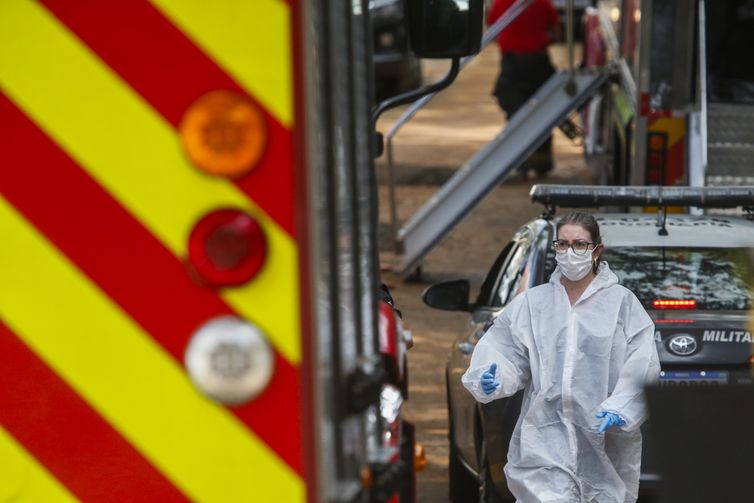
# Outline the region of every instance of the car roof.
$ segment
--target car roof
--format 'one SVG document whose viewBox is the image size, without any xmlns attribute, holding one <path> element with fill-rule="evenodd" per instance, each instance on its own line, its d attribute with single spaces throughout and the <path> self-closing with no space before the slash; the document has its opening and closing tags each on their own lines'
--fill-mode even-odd
<svg viewBox="0 0 754 503">
<path fill-rule="evenodd" d="M 660 235 L 656 214 L 626 213 L 612 213 L 610 214 L 594 214 L 600 226 L 603 241 L 607 247 L 628 246 L 677 247 L 718 247 L 722 248 L 745 247 L 754 247 L 754 221 L 739 217 L 723 215 L 708 215 L 668 214 L 666 224 L 667 236 Z"/>
</svg>

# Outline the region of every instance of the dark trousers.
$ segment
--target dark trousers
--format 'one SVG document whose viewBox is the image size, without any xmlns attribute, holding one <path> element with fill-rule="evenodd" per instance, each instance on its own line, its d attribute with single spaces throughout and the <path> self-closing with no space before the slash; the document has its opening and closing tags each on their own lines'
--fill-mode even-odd
<svg viewBox="0 0 754 503">
<path fill-rule="evenodd" d="M 493 93 L 497 99 L 500 107 L 505 113 L 508 118 L 514 115 L 551 76 L 556 71 L 551 63 L 548 52 L 542 52 L 521 54 L 513 53 L 503 53 L 501 60 L 501 71 L 496 83 Z M 534 169 L 538 173 L 543 174 L 552 169 L 552 137 L 551 134 L 522 167 L 524 172 L 528 169 Z"/>
</svg>

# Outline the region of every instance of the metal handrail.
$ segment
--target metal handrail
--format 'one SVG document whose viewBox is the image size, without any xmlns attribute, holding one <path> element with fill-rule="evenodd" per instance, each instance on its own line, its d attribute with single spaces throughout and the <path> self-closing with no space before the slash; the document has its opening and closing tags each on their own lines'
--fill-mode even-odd
<svg viewBox="0 0 754 503">
<path fill-rule="evenodd" d="M 699 53 L 699 67 L 700 117 L 701 156 L 703 171 L 703 178 L 706 174 L 708 159 L 708 115 L 707 92 L 707 56 L 706 52 L 707 48 L 706 41 L 706 4 L 705 0 L 699 0 L 699 38 L 699 45 L 698 49 Z"/>
<path fill-rule="evenodd" d="M 440 91 L 437 91 L 427 95 L 418 100 L 405 111 L 392 126 L 386 136 L 386 147 L 389 189 L 388 194 L 389 199 L 392 237 L 395 251 L 399 253 L 397 238 L 397 213 L 395 201 L 395 194 L 393 154 L 392 141 L 395 136 L 404 125 Z M 486 47 L 523 12 L 532 4 L 535 0 L 517 0 L 514 4 L 509 7 L 497 21 L 490 26 L 483 35 L 481 47 L 478 53 L 463 58 L 460 63 L 461 72 L 469 62 L 478 56 L 481 52 Z"/>
<path fill-rule="evenodd" d="M 570 95 L 574 95 L 577 90 L 574 78 L 575 65 L 574 62 L 574 25 L 573 12 L 574 4 L 573 0 L 566 0 L 566 40 L 568 51 L 568 57 L 570 77 L 565 90 Z"/>
</svg>

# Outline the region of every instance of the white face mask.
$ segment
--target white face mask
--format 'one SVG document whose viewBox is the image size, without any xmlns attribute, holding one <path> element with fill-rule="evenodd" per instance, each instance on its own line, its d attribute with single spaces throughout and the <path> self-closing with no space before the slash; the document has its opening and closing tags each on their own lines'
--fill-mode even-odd
<svg viewBox="0 0 754 503">
<path fill-rule="evenodd" d="M 592 268 L 592 253 L 590 252 L 578 256 L 571 247 L 564 253 L 556 253 L 556 261 L 563 275 L 571 281 L 578 281 L 584 278 Z"/>
</svg>

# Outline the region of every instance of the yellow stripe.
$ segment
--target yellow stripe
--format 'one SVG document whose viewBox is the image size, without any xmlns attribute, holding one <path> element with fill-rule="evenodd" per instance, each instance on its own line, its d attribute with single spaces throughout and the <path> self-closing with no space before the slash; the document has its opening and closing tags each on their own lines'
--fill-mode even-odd
<svg viewBox="0 0 754 503">
<path fill-rule="evenodd" d="M 4 279 L 0 292 L 0 315 L 18 336 L 95 409 L 174 483 L 193 499 L 204 501 L 303 501 L 303 485 L 301 479 L 261 441 L 227 410 L 202 397 L 191 385 L 183 369 L 138 326 L 48 242 L 5 201 L 0 197 L 0 220 L 3 224 L 3 244 L 0 248 L 0 276 Z M 18 267 L 20 260 L 34 267 Z"/>
<path fill-rule="evenodd" d="M 234 185 L 227 180 L 206 176 L 187 162 L 176 131 L 112 71 L 39 5 L 23 0 L 4 0 L 0 6 L 0 85 L 5 93 L 74 159 L 83 167 L 178 257 L 185 257 L 187 239 L 192 227 L 203 214 L 220 207 L 237 207 L 245 209 L 259 220 L 268 238 L 268 254 L 264 269 L 246 286 L 221 291 L 221 295 L 235 310 L 261 327 L 281 354 L 295 365 L 300 361 L 296 244 L 294 240 Z"/>
<path fill-rule="evenodd" d="M 684 137 L 685 133 L 685 119 L 680 118 L 665 117 L 667 118 L 660 118 L 653 121 L 649 127 L 649 131 L 654 132 L 665 132 L 668 136 L 667 148 L 669 149 Z"/>
<path fill-rule="evenodd" d="M 176 25 L 267 108 L 285 126 L 290 127 L 293 122 L 292 95 L 292 71 L 290 13 L 286 2 L 282 0 L 265 0 L 210 2 L 203 0 L 151 0 L 154 5 Z"/>
<path fill-rule="evenodd" d="M 0 426 L 0 502 L 74 502 L 79 501 L 69 491 L 32 456 L 6 431 Z"/>
</svg>

